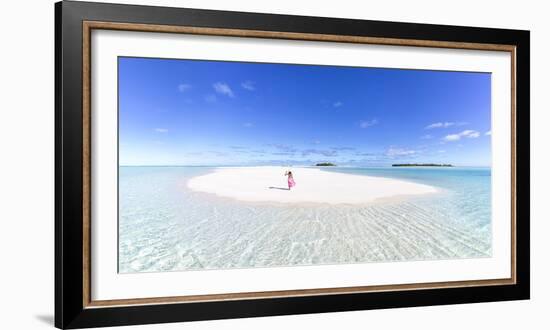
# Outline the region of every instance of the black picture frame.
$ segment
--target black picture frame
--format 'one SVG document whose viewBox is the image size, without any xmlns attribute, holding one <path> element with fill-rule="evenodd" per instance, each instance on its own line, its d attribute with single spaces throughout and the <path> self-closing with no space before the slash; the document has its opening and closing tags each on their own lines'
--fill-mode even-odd
<svg viewBox="0 0 550 330">
<path fill-rule="evenodd" d="M 190 9 L 63 1 L 55 4 L 55 249 L 55 326 L 59 328 L 77 328 L 171 322 L 362 310 L 372 309 L 530 299 L 530 244 L 529 240 L 530 222 L 530 171 L 529 111 L 530 107 L 530 31 L 357 20 Z M 82 221 L 84 209 L 83 137 L 84 133 L 83 118 L 83 21 L 95 21 L 267 31 L 435 41 L 511 45 L 516 49 L 516 173 L 515 185 L 516 235 L 516 283 L 512 285 L 494 285 L 391 291 L 216 301 L 154 304 L 93 308 L 85 306 L 84 286 L 85 263 L 83 243 L 85 229 Z"/>
</svg>

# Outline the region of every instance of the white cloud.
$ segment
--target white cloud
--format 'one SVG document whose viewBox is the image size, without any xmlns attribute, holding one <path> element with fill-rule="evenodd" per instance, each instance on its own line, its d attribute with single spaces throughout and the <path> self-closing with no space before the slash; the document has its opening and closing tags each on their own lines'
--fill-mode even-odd
<svg viewBox="0 0 550 330">
<path fill-rule="evenodd" d="M 460 140 L 461 136 L 458 134 L 452 134 L 448 135 L 444 137 L 444 141 L 456 141 Z"/>
<path fill-rule="evenodd" d="M 184 92 L 185 92 L 191 88 L 192 86 L 192 85 L 185 83 L 183 83 L 178 85 L 178 90 L 183 93 Z"/>
<path fill-rule="evenodd" d="M 333 103 L 333 107 L 337 108 L 342 106 L 343 104 L 343 102 L 339 101 L 337 101 Z"/>
<path fill-rule="evenodd" d="M 371 120 L 364 120 L 360 121 L 359 126 L 364 129 L 375 125 L 378 124 L 378 120 L 377 119 L 373 119 Z"/>
<path fill-rule="evenodd" d="M 243 126 L 247 128 L 253 127 L 254 125 L 254 124 L 250 122 L 247 122 L 243 123 Z"/>
<path fill-rule="evenodd" d="M 213 84 L 213 87 L 217 93 L 231 97 L 231 98 L 235 97 L 235 96 L 232 90 L 228 84 L 220 82 L 216 82 L 218 83 Z"/>
<path fill-rule="evenodd" d="M 478 138 L 480 135 L 480 133 L 476 131 L 472 130 L 465 130 L 463 131 L 455 134 L 451 134 L 444 137 L 443 140 L 448 142 L 457 141 L 461 139 L 462 138 Z"/>
<path fill-rule="evenodd" d="M 490 130 L 486 132 L 485 135 L 488 136 L 492 135 L 492 131 Z"/>
<path fill-rule="evenodd" d="M 335 150 L 328 150 L 310 149 L 306 149 L 301 151 L 302 156 L 319 155 L 327 157 L 333 157 L 338 155 L 338 152 Z"/>
<path fill-rule="evenodd" d="M 241 87 L 245 89 L 250 91 L 254 91 L 256 89 L 255 87 L 255 83 L 251 81 L 246 81 L 241 83 Z"/>
<path fill-rule="evenodd" d="M 429 125 L 425 127 L 425 129 L 442 128 L 446 128 L 455 125 L 455 123 L 451 122 L 438 122 Z"/>
<path fill-rule="evenodd" d="M 433 123 L 425 127 L 425 129 L 442 128 L 447 128 L 453 126 L 462 126 L 468 124 L 465 122 L 435 122 L 437 123 Z"/>
<path fill-rule="evenodd" d="M 421 136 L 421 139 L 432 139 L 433 137 L 432 135 L 428 134 Z"/>
<path fill-rule="evenodd" d="M 386 156 L 392 157 L 399 156 L 408 156 L 413 155 L 417 153 L 417 152 L 418 151 L 399 148 L 390 147 L 386 152 Z"/>
<path fill-rule="evenodd" d="M 467 138 L 478 138 L 480 135 L 480 133 L 476 131 L 472 132 L 466 135 Z"/>
<path fill-rule="evenodd" d="M 155 128 L 154 130 L 159 133 L 164 133 L 168 132 L 168 129 L 164 128 Z"/>
</svg>

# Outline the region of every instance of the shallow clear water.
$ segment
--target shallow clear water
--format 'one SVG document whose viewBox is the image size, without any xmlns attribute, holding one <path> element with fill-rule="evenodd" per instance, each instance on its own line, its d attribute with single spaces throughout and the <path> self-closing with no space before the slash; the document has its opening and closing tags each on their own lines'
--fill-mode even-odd
<svg viewBox="0 0 550 330">
<path fill-rule="evenodd" d="M 362 175 L 389 177 L 427 184 L 441 188 L 442 193 L 362 206 L 342 205 L 315 205 L 247 203 L 188 190 L 185 182 L 192 177 L 214 170 L 208 167 L 120 167 L 119 178 L 119 269 L 121 273 L 303 265 L 424 260 L 489 257 L 491 253 L 491 216 L 490 199 L 491 173 L 489 168 L 326 168 L 322 170 Z"/>
</svg>

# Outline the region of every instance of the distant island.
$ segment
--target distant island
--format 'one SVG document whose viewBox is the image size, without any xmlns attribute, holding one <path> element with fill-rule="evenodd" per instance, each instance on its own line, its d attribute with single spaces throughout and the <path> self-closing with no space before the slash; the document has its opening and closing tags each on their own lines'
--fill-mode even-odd
<svg viewBox="0 0 550 330">
<path fill-rule="evenodd" d="M 426 163 L 408 163 L 404 164 L 392 164 L 392 167 L 453 167 L 453 165 L 449 164 L 444 164 Z"/>
<path fill-rule="evenodd" d="M 320 163 L 318 163 L 314 166 L 336 166 L 335 164 L 328 162 L 324 162 Z"/>
</svg>

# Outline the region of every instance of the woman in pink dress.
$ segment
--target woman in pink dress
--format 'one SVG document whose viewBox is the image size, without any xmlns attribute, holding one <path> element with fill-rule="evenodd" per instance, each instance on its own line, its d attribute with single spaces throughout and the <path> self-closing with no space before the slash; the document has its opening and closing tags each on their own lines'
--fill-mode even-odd
<svg viewBox="0 0 550 330">
<path fill-rule="evenodd" d="M 291 171 L 287 171 L 286 173 L 285 171 L 285 176 L 289 177 L 288 178 L 288 190 L 292 190 L 290 189 L 296 185 L 296 184 L 294 180 L 293 175 Z"/>
</svg>

